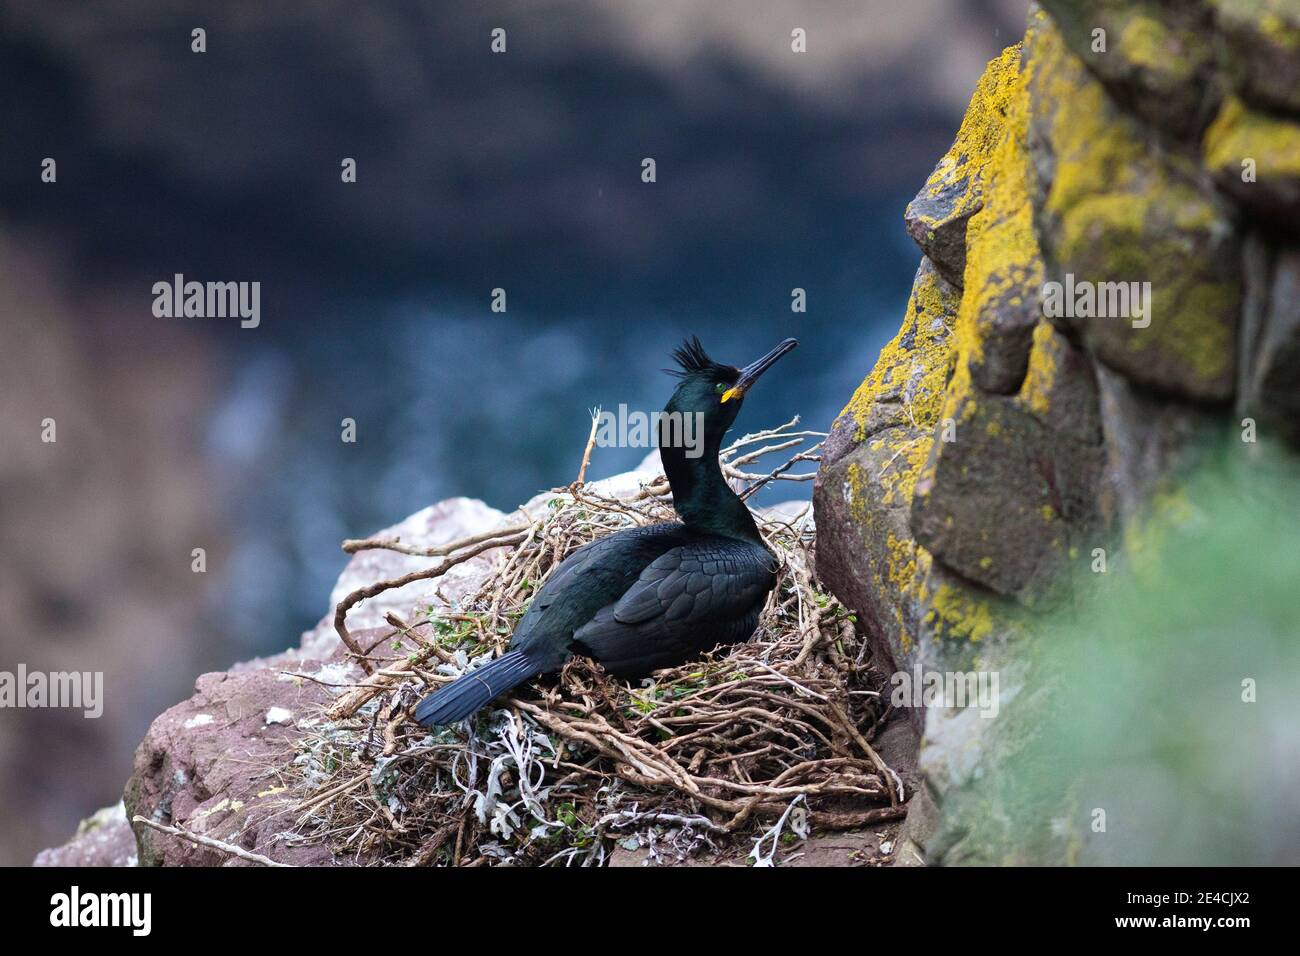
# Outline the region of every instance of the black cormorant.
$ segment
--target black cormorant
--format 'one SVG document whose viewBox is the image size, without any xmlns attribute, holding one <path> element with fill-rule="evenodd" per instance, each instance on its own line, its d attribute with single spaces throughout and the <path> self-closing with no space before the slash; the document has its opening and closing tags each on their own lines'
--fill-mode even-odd
<svg viewBox="0 0 1300 956">
<path fill-rule="evenodd" d="M 776 581 L 777 562 L 765 546 L 748 508 L 723 479 L 718 458 L 724 435 L 735 420 L 745 394 L 759 376 L 798 344 L 790 338 L 744 369 L 713 362 L 695 338 L 674 352 L 681 378 L 664 412 L 700 415 L 702 448 L 664 440 L 673 417 L 660 417 L 660 454 L 679 520 L 619 531 L 579 548 L 557 567 L 518 623 L 506 653 L 425 697 L 415 708 L 415 717 L 422 725 L 447 725 L 472 715 L 497 696 L 539 675 L 559 671 L 572 654 L 589 656 L 617 677 L 636 677 L 682 663 L 715 646 L 743 641 L 753 633 L 766 598 Z"/>
</svg>

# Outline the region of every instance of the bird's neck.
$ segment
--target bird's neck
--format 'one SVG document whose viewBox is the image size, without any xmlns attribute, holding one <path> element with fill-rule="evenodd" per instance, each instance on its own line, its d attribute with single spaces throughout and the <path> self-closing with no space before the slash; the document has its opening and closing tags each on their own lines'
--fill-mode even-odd
<svg viewBox="0 0 1300 956">
<path fill-rule="evenodd" d="M 699 455 L 690 458 L 683 447 L 660 446 L 660 456 L 672 491 L 674 507 L 679 517 L 687 527 L 707 533 L 758 541 L 762 540 L 749 509 L 728 485 L 722 474 L 718 457 L 721 441 L 706 442 Z"/>
</svg>

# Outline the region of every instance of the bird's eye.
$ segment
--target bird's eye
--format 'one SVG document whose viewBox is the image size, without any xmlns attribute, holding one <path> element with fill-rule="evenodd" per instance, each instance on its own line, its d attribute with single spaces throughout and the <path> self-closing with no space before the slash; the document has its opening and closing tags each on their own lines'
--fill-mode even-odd
<svg viewBox="0 0 1300 956">
<path fill-rule="evenodd" d="M 715 385 L 715 392 L 720 395 L 727 391 L 728 387 L 725 383 L 720 382 Z"/>
</svg>

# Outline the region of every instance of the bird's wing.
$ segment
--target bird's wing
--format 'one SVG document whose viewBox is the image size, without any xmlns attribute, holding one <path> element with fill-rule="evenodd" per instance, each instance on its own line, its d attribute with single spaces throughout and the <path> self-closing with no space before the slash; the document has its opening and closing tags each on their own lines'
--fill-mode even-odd
<svg viewBox="0 0 1300 956">
<path fill-rule="evenodd" d="M 597 607 L 623 593 L 636 576 L 637 570 L 680 540 L 681 526 L 670 523 L 628 529 L 600 538 L 577 549 L 565 558 L 548 579 L 530 606 L 529 614 L 538 614 L 548 609 L 560 598 L 569 593 L 580 580 L 584 587 L 599 592 L 602 586 L 615 588 Z"/>
<path fill-rule="evenodd" d="M 555 569 L 535 597 L 516 627 L 511 643 L 512 648 L 526 651 L 542 664 L 544 670 L 559 666 L 570 652 L 574 632 L 589 621 L 602 608 L 616 601 L 635 583 L 640 572 L 658 557 L 683 540 L 684 530 L 680 524 L 667 523 L 624 530 L 594 541 L 574 551 Z"/>
<path fill-rule="evenodd" d="M 718 644 L 743 640 L 751 635 L 767 594 L 775 582 L 775 559 L 761 547 L 741 542 L 720 540 L 691 543 L 671 549 L 649 564 L 620 598 L 602 609 L 573 636 L 580 648 L 615 673 L 638 673 L 679 663 Z"/>
</svg>

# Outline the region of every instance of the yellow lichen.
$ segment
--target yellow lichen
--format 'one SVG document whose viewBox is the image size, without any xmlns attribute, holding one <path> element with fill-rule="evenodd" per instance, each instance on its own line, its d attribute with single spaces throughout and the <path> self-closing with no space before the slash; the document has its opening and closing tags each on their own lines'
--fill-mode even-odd
<svg viewBox="0 0 1300 956">
<path fill-rule="evenodd" d="M 1179 299 L 1169 301 L 1176 319 L 1169 323 L 1166 345 L 1172 352 L 1180 357 L 1198 379 L 1207 380 L 1218 378 L 1231 368 L 1234 360 L 1234 329 L 1225 321 L 1224 316 L 1234 316 L 1239 307 L 1240 289 L 1236 283 L 1213 283 L 1203 282 L 1189 287 Z M 1160 317 L 1161 296 L 1153 295 L 1153 312 Z"/>
<path fill-rule="evenodd" d="M 894 614 L 901 648 L 905 652 L 913 646 L 915 637 L 910 628 L 903 610 L 905 604 L 924 601 L 926 589 L 925 582 L 931 568 L 932 560 L 930 553 L 909 537 L 899 537 L 889 532 L 886 541 L 886 566 L 883 584 L 887 584 L 895 595 Z"/>
<path fill-rule="evenodd" d="M 987 601 L 973 594 L 969 589 L 943 583 L 932 593 L 925 621 L 931 626 L 936 637 L 955 639 L 966 639 L 976 643 L 993 633 L 995 622 L 993 613 Z"/>
<path fill-rule="evenodd" d="M 1300 14 L 1289 0 L 1264 0 L 1266 11 L 1257 19 L 1261 32 L 1275 43 L 1293 50 L 1300 50 Z"/>
<path fill-rule="evenodd" d="M 851 517 L 867 537 L 883 545 L 883 563 L 872 566 L 873 588 L 882 598 L 881 609 L 890 615 L 900 647 L 905 651 L 911 647 L 915 639 L 903 608 L 924 600 L 926 578 L 931 568 L 931 556 L 909 536 L 898 534 L 874 492 L 873 477 L 865 467 L 854 461 L 847 467 L 845 479 Z"/>
<path fill-rule="evenodd" d="M 856 462 L 850 462 L 846 470 L 845 478 L 847 503 L 849 507 L 851 517 L 862 525 L 867 517 L 866 507 L 869 500 L 865 493 L 864 469 Z"/>
<path fill-rule="evenodd" d="M 1221 22 L 1240 31 L 1244 28 L 1265 37 L 1272 43 L 1287 49 L 1300 51 L 1300 6 L 1293 0 L 1211 0 Z"/>
<path fill-rule="evenodd" d="M 1048 413 L 1058 373 L 1058 352 L 1057 333 L 1046 320 L 1042 320 L 1035 326 L 1027 373 L 1019 394 L 1020 400 L 1032 414 L 1042 417 Z"/>
<path fill-rule="evenodd" d="M 972 96 L 962 123 L 952 146 L 933 171 L 924 188 L 926 194 L 935 197 L 953 188 L 961 189 L 952 214 L 954 219 L 967 214 L 981 202 L 980 176 L 988 159 L 1000 141 L 1003 120 L 1009 89 L 1017 84 L 1021 50 L 1018 44 L 1004 50 L 1000 56 L 989 62 Z"/>
<path fill-rule="evenodd" d="M 1184 31 L 1174 31 L 1155 17 L 1135 11 L 1120 29 L 1116 52 L 1135 65 L 1170 81 L 1188 78 L 1193 72 L 1197 64 L 1209 55 L 1209 50 L 1199 38 Z"/>
<path fill-rule="evenodd" d="M 929 432 L 899 441 L 894 455 L 886 464 L 878 478 L 883 490 L 881 504 L 888 506 L 897 504 L 910 505 L 917 478 L 928 457 L 933 439 Z"/>
<path fill-rule="evenodd" d="M 1055 171 L 1046 200 L 1046 209 L 1061 216 L 1103 186 L 1118 190 L 1132 183 L 1142 147 L 1120 123 L 1110 121 L 1111 108 L 1104 89 L 1070 53 L 1060 33 L 1053 28 L 1044 28 L 1037 35 L 1034 48 L 1036 98 L 1042 102 L 1041 110 L 1050 112 L 1049 138 L 1055 161 Z"/>
<path fill-rule="evenodd" d="M 1239 289 L 1215 249 L 1232 228 L 1212 199 L 1194 185 L 1190 173 L 1179 166 L 1180 160 L 1153 152 L 1131 120 L 1111 104 L 1102 86 L 1067 50 L 1059 32 L 1044 28 L 1034 46 L 1034 102 L 1048 117 L 1048 144 L 1055 159 L 1055 172 L 1043 210 L 1055 239 L 1052 257 L 1079 282 L 1146 282 L 1151 293 L 1149 326 L 1128 324 L 1121 315 L 1086 321 L 1086 340 L 1106 361 L 1122 360 L 1130 370 L 1158 369 L 1180 385 L 1190 382 L 1206 390 L 1227 388 L 1234 356 L 1231 342 Z"/>
<path fill-rule="evenodd" d="M 1205 163 L 1210 170 L 1221 176 L 1241 176 L 1243 160 L 1254 160 L 1256 177 L 1281 176 L 1300 177 L 1300 123 L 1248 109 L 1238 97 L 1226 98 L 1219 113 L 1206 132 L 1203 143 Z"/>
<path fill-rule="evenodd" d="M 1031 196 L 1034 176 L 1026 144 L 1029 117 L 1028 72 L 1032 67 L 1027 61 L 1012 81 L 1002 84 L 1004 119 L 996 145 L 987 160 L 983 208 L 972 217 L 967 229 L 967 252 L 963 295 L 956 323 L 958 368 L 981 363 L 990 328 L 1004 310 L 1035 300 L 1043 281 L 1043 268 L 1033 221 Z M 965 380 L 956 382 L 958 391 L 966 386 Z"/>
<path fill-rule="evenodd" d="M 937 421 L 952 350 L 947 324 L 955 305 L 955 292 L 932 267 L 923 265 L 917 276 L 900 331 L 882 350 L 872 371 L 861 384 L 841 414 L 850 415 L 856 426 L 855 439 L 861 442 L 866 436 L 865 431 L 872 407 L 888 395 L 902 405 L 902 421 L 928 433 Z"/>
</svg>

